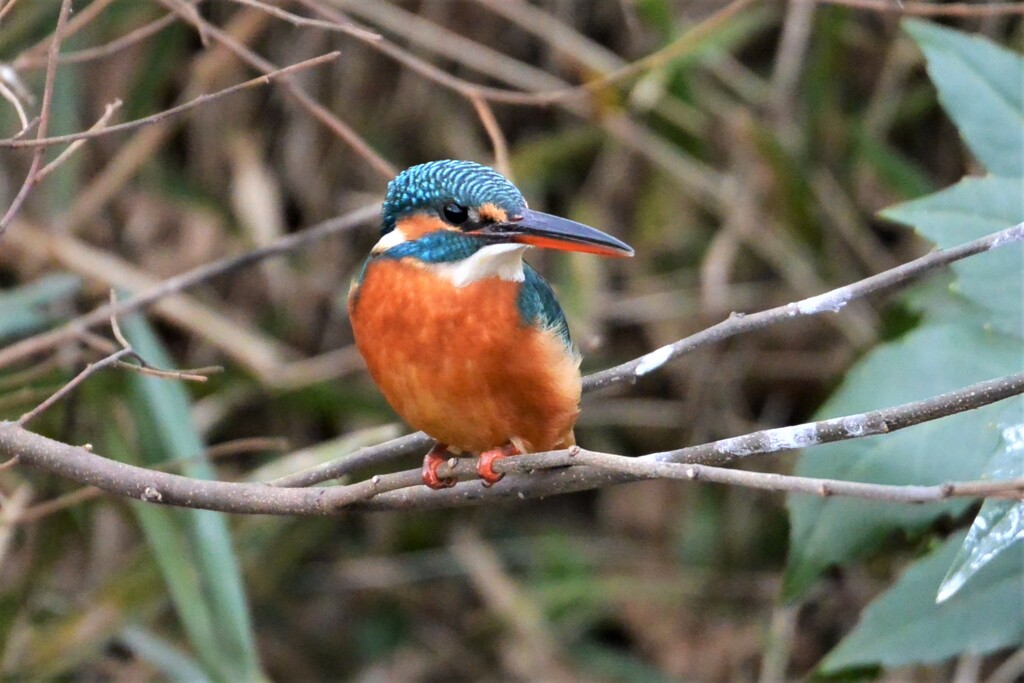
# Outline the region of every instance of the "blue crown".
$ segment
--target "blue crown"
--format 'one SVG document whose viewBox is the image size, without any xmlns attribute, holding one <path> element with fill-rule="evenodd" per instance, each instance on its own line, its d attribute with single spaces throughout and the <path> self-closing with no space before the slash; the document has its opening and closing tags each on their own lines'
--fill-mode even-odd
<svg viewBox="0 0 1024 683">
<path fill-rule="evenodd" d="M 408 168 L 391 181 L 383 204 L 381 233 L 385 234 L 394 229 L 397 221 L 402 217 L 426 210 L 440 211 L 447 202 L 454 202 L 465 207 L 477 207 L 491 202 L 511 215 L 517 214 L 526 207 L 525 199 L 516 187 L 499 173 L 490 168 L 473 162 L 456 160 L 442 160 L 422 164 Z"/>
</svg>

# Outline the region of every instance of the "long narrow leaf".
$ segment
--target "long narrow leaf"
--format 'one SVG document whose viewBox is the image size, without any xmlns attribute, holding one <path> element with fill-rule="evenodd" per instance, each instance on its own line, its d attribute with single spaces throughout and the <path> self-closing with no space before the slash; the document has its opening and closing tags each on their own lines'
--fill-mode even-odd
<svg viewBox="0 0 1024 683">
<path fill-rule="evenodd" d="M 180 512 L 189 537 L 197 573 L 216 626 L 215 637 L 222 658 L 234 678 L 249 680 L 262 677 L 241 573 L 225 518 L 222 514 L 207 511 L 189 510 Z M 209 462 L 198 456 L 204 452 L 205 446 L 191 424 L 186 391 L 180 383 L 144 376 L 132 377 L 134 393 L 147 418 L 146 423 L 152 431 L 154 450 L 146 460 L 185 459 L 183 474 L 199 478 L 213 478 L 215 474 Z M 125 333 L 135 349 L 152 364 L 167 367 L 174 364 L 147 323 L 141 318 L 135 317 L 123 322 Z"/>
</svg>

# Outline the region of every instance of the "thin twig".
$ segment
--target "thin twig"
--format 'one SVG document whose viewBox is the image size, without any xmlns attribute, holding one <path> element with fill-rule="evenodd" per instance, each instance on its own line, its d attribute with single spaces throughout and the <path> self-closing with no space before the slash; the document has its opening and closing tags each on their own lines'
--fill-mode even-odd
<svg viewBox="0 0 1024 683">
<path fill-rule="evenodd" d="M 361 26 L 349 20 L 336 20 L 328 21 L 308 18 L 300 16 L 282 9 L 257 0 L 231 0 L 237 4 L 255 8 L 288 22 L 297 27 L 307 27 L 323 29 L 330 31 L 342 32 L 368 42 L 374 42 L 382 40 L 382 36 L 378 33 Z"/>
<path fill-rule="evenodd" d="M 494 166 L 501 174 L 514 181 L 511 171 L 507 141 L 490 106 L 482 96 L 475 92 L 468 95 L 491 142 L 495 160 Z"/>
<path fill-rule="evenodd" d="M 952 497 L 998 497 L 1021 498 L 1024 493 L 1024 478 L 947 483 L 927 486 L 878 484 L 750 471 L 702 465 L 642 461 L 623 456 L 583 451 L 573 457 L 580 464 L 627 475 L 636 479 L 678 479 L 710 482 L 777 492 L 810 494 L 822 497 L 840 496 L 879 501 L 905 503 L 920 503 L 940 501 Z"/>
<path fill-rule="evenodd" d="M 138 364 L 119 361 L 115 364 L 118 368 L 158 378 L 202 383 L 208 381 L 208 375 L 222 373 L 225 369 L 221 366 L 212 366 L 182 370 L 166 370 L 153 367 L 135 351 L 130 356 L 135 359 Z M 78 337 L 87 345 L 105 354 L 113 353 L 119 346 L 106 339 L 87 330 L 82 330 Z M 121 348 L 130 347 L 129 343 L 119 340 Z M 115 311 L 118 305 L 113 304 Z M 116 317 L 111 319 L 116 321 Z"/>
<path fill-rule="evenodd" d="M 27 126 L 14 135 L 9 139 L 15 140 L 20 139 L 24 137 L 33 130 L 36 125 L 40 122 L 40 118 L 41 117 L 37 116 L 30 120 Z"/>
<path fill-rule="evenodd" d="M 62 0 L 60 11 L 55 31 L 49 48 L 47 65 L 37 138 L 45 139 L 49 122 L 57 65 L 57 60 L 63 35 L 64 28 L 71 9 L 71 0 Z M 44 151 L 44 147 L 37 147 L 34 152 L 26 178 L 7 211 L 0 220 L 0 237 L 2 237 L 7 227 L 17 213 L 38 180 L 37 172 L 40 166 Z"/>
<path fill-rule="evenodd" d="M 81 63 L 113 54 L 147 38 L 178 20 L 178 15 L 172 12 L 160 18 L 131 31 L 127 34 L 104 45 L 69 52 L 60 56 L 59 63 Z M 81 23 L 83 19 L 88 19 L 101 9 L 110 4 L 113 0 L 93 0 L 84 11 L 78 13 L 69 24 L 66 37 L 72 35 L 77 30 L 84 27 L 87 23 Z M 13 63 L 16 69 L 33 69 L 46 64 L 45 60 L 38 55 L 40 46 L 35 45 L 18 56 Z M 194 5 L 204 0 L 185 0 Z"/>
<path fill-rule="evenodd" d="M 40 181 L 61 165 L 85 143 L 85 139 L 78 139 L 70 145 L 55 158 L 39 171 L 36 182 Z M 104 113 L 89 130 L 92 131 L 104 129 L 107 123 L 114 113 L 123 105 L 121 99 L 116 99 L 105 107 Z"/>
<path fill-rule="evenodd" d="M 718 342 L 744 332 L 760 329 L 787 319 L 830 312 L 838 312 L 850 302 L 900 284 L 954 262 L 1004 245 L 1024 240 L 1024 222 L 1015 226 L 967 243 L 945 249 L 939 249 L 912 261 L 856 282 L 807 299 L 751 314 L 734 314 L 727 319 L 696 334 L 669 345 L 664 346 L 641 357 L 615 367 L 590 375 L 584 379 L 584 390 L 594 390 L 627 382 L 631 383 L 678 356 L 709 344 Z"/>
<path fill-rule="evenodd" d="M 376 171 L 385 178 L 389 180 L 397 174 L 397 169 L 381 156 L 346 123 L 317 101 L 290 79 L 282 79 L 282 88 L 313 116 L 347 144 Z M 236 40 L 229 34 L 196 15 L 188 19 L 197 25 L 200 29 L 252 67 L 266 73 L 273 72 L 277 67 Z M 176 11 L 183 12 L 189 7 L 180 0 L 157 0 L 162 4 Z"/>
<path fill-rule="evenodd" d="M 960 3 L 939 3 L 906 1 L 898 3 L 887 0 L 816 0 L 821 3 L 838 5 L 877 12 L 919 16 L 978 17 L 986 17 L 1002 15 L 1024 14 L 1024 2 Z"/>
<path fill-rule="evenodd" d="M 0 10 L 0 22 L 10 12 L 18 1 L 19 0 L 9 0 Z"/>
<path fill-rule="evenodd" d="M 218 374 L 224 371 L 222 366 L 211 366 L 186 370 L 167 370 L 154 367 L 147 362 L 140 354 L 135 351 L 123 333 L 120 326 L 117 313 L 118 307 L 118 301 L 115 289 L 111 289 L 109 302 L 111 310 L 110 323 L 113 336 L 122 349 L 128 349 L 131 356 L 137 361 L 138 365 L 118 361 L 117 366 L 157 378 L 202 383 L 208 381 L 208 374 Z"/>
<path fill-rule="evenodd" d="M 752 4 L 755 0 L 734 0 L 692 28 L 668 45 L 641 59 L 578 85 L 537 92 L 497 88 L 476 84 L 452 75 L 383 38 L 364 42 L 423 77 L 466 97 L 476 95 L 491 102 L 523 106 L 548 106 L 567 102 L 601 90 L 617 82 L 641 73 L 661 67 L 691 51 L 710 35 L 723 26 L 738 13 Z M 315 0 L 296 0 L 302 5 L 332 19 L 333 26 L 317 25 L 328 30 L 343 31 L 361 40 L 359 35 L 347 31 L 352 22 L 341 21 L 336 11 L 318 4 Z M 504 4 L 493 4 L 492 9 L 501 9 Z M 291 15 L 300 21 L 304 18 Z"/>
<path fill-rule="evenodd" d="M 16 94 L 0 79 L 0 96 L 9 101 L 15 109 L 22 126 L 20 133 L 27 130 L 29 126 L 29 121 L 22 105 Z"/>
<path fill-rule="evenodd" d="M 62 33 L 62 40 L 66 40 L 85 28 L 109 6 L 117 0 L 91 0 L 93 1 L 71 13 Z M 33 55 L 42 54 L 48 51 L 48 41 L 44 38 L 26 50 L 19 56 L 19 60 L 27 55 Z"/>
<path fill-rule="evenodd" d="M 279 69 L 272 70 L 263 75 L 213 93 L 200 95 L 186 102 L 146 117 L 99 129 L 94 126 L 88 130 L 70 134 L 46 138 L 42 137 L 32 140 L 0 140 L 0 148 L 46 147 L 71 142 L 87 140 L 122 132 L 158 123 L 242 90 L 268 84 L 275 79 L 286 77 L 296 72 L 314 67 L 336 59 L 340 56 L 340 52 L 335 51 Z"/>
<path fill-rule="evenodd" d="M 59 59 L 59 64 L 81 64 L 110 56 L 130 47 L 152 36 L 175 23 L 179 19 L 175 13 L 168 13 L 161 17 L 142 25 L 122 36 L 107 43 L 62 54 Z M 42 62 L 30 54 L 20 56 L 13 62 L 16 69 L 31 69 L 39 67 Z"/>
<path fill-rule="evenodd" d="M 23 414 L 18 420 L 16 424 L 22 426 L 34 419 L 51 407 L 91 376 L 100 370 L 115 364 L 124 357 L 132 354 L 132 350 L 128 348 L 122 348 L 101 360 L 89 364 L 77 375 L 44 401 L 28 412 Z"/>
<path fill-rule="evenodd" d="M 221 366 L 209 366 L 184 370 L 167 370 L 153 367 L 136 352 L 132 352 L 132 356 L 139 364 L 126 363 L 122 361 L 117 363 L 117 367 L 149 376 L 161 379 L 184 381 L 198 383 L 204 383 L 208 381 L 211 374 L 221 374 L 225 369 Z"/>
</svg>

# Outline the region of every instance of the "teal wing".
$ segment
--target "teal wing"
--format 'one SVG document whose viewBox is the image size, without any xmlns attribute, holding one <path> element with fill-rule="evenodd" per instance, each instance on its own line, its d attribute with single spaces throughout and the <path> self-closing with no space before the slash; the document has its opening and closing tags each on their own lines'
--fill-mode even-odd
<svg viewBox="0 0 1024 683">
<path fill-rule="evenodd" d="M 524 281 L 521 286 L 518 298 L 518 305 L 521 317 L 526 324 L 534 325 L 543 329 L 550 329 L 555 331 L 565 344 L 567 349 L 575 353 L 565 316 L 553 292 L 547 282 L 528 264 L 524 263 Z"/>
</svg>

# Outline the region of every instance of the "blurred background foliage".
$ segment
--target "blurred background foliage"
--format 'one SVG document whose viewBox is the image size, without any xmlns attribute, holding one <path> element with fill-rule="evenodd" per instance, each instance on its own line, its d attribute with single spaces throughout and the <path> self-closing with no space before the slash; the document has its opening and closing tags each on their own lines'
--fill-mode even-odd
<svg viewBox="0 0 1024 683">
<path fill-rule="evenodd" d="M 909 538 L 872 528 L 858 552 L 828 556 L 804 572 L 797 553 L 784 579 L 789 526 L 782 496 L 660 480 L 533 502 L 438 512 L 349 514 L 327 519 L 242 518 L 114 500 L 14 466 L 0 473 L 0 672 L 13 679 L 220 680 L 443 679 L 772 680 L 809 675 L 853 627 L 863 609 L 932 544 L 978 508 L 962 504 L 919 516 Z M 589 370 L 627 360 L 729 316 L 785 303 L 877 273 L 926 251 L 930 243 L 876 212 L 985 172 L 939 104 L 920 49 L 889 13 L 796 0 L 753 3 L 717 22 L 679 56 L 581 98 L 545 106 L 492 104 L 508 146 L 510 174 L 535 207 L 590 223 L 630 241 L 639 255 L 626 263 L 537 253 L 530 259 L 555 283 Z M 91 141 L 38 187 L 0 245 L 0 339 L 6 345 L 91 309 L 114 287 L 129 292 L 381 199 L 387 174 L 271 84 L 218 100 L 179 118 Z M 117 372 L 102 372 L 32 426 L 42 433 L 131 462 L 226 480 L 266 480 L 398 435 L 404 430 L 368 379 L 353 348 L 344 303 L 349 280 L 377 236 L 373 224 L 212 281 L 123 324 L 135 347 L 156 366 L 226 368 L 205 385 L 185 385 Z M 800 319 L 694 353 L 631 387 L 586 398 L 577 437 L 586 447 L 636 455 L 809 419 L 858 360 L 869 364 L 933 313 L 960 316 L 943 281 L 916 299 L 873 299 L 834 316 Z M 337 11 L 453 75 L 487 85 L 548 92 L 607 73 L 666 46 L 726 6 L 716 0 L 451 0 L 282 0 L 274 4 L 307 17 Z M 341 58 L 293 79 L 396 168 L 447 156 L 494 163 L 493 147 L 471 102 L 350 36 L 289 23 L 245 2 L 198 2 L 200 16 L 261 56 L 282 67 L 338 48 Z M 82 28 L 66 39 L 54 94 L 53 134 L 87 129 L 116 98 L 124 102 L 114 121 L 144 116 L 257 75 L 207 32 L 179 19 L 116 50 L 88 53 L 168 14 L 165 4 L 148 0 L 75 0 L 73 18 Z M 833 657 L 830 671 L 858 665 L 864 676 L 903 681 L 1006 674 L 1022 637 L 969 651 L 964 640 L 931 658 Z M 0 60 L 38 97 L 59 0 L 22 0 L 0 22 Z M 86 344 L 71 343 L 0 373 L 0 417 L 16 419 L 97 356 Z M 896 364 L 881 364 L 852 401 L 836 395 L 821 414 L 841 414 L 840 406 L 884 407 L 906 381 Z M 1019 51 L 1024 33 L 1019 14 L 942 20 Z M 975 353 L 971 342 L 915 352 L 922 372 L 959 382 L 958 353 Z M 0 196 L 8 206 L 28 167 L 30 153 L 0 151 Z M 912 572 L 943 575 L 960 542 L 955 535 Z M 21 129 L 14 108 L 0 105 L 0 130 L 6 138 Z M 944 245 L 952 242 L 898 210 L 892 216 Z M 757 460 L 758 469 L 791 471 L 793 456 Z"/>
</svg>

